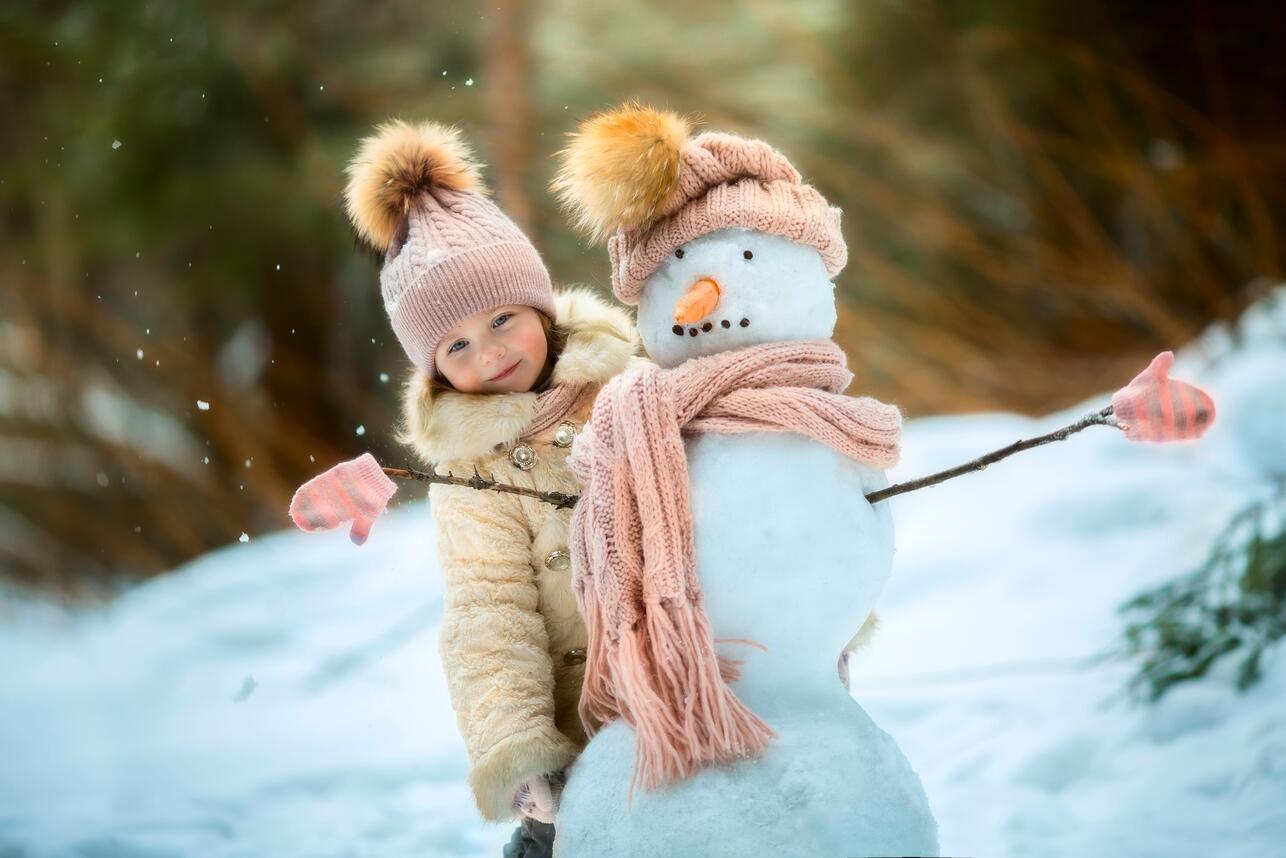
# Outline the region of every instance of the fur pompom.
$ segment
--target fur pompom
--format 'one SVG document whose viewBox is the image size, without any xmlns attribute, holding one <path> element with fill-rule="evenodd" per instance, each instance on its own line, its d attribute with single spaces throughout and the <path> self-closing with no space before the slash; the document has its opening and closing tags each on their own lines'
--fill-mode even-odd
<svg viewBox="0 0 1286 858">
<path fill-rule="evenodd" d="M 383 253 L 389 248 L 413 198 L 433 187 L 461 190 L 479 190 L 480 168 L 458 129 L 433 122 L 424 122 L 414 125 L 395 119 L 377 127 L 373 135 L 364 139 L 346 170 L 349 179 L 345 192 L 346 211 L 358 236 Z"/>
<path fill-rule="evenodd" d="M 631 104 L 597 115 L 583 122 L 567 147 L 558 154 L 562 165 L 550 188 L 572 213 L 576 226 L 599 241 L 620 229 L 630 230 L 644 226 L 654 220 L 661 205 L 678 185 L 681 165 L 681 148 L 690 133 L 689 122 L 675 113 Z"/>
</svg>

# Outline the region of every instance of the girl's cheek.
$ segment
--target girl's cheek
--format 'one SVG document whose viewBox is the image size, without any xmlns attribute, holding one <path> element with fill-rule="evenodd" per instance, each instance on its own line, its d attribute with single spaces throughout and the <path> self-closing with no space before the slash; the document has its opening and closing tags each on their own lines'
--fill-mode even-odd
<svg viewBox="0 0 1286 858">
<path fill-rule="evenodd" d="M 547 349 L 547 342 L 544 330 L 539 321 L 535 319 L 524 332 L 524 351 L 527 356 L 543 360 L 544 356 L 543 352 Z"/>
</svg>

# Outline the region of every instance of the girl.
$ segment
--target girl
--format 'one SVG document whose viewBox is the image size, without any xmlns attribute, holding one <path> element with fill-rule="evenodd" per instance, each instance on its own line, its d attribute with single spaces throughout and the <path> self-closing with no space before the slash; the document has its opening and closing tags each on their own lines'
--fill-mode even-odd
<svg viewBox="0 0 1286 858">
<path fill-rule="evenodd" d="M 637 338 L 628 314 L 581 289 L 554 293 L 545 267 L 526 236 L 483 194 L 475 161 L 456 130 L 442 125 L 392 122 L 364 141 L 348 169 L 347 210 L 358 235 L 384 254 L 380 285 L 393 328 L 416 368 L 405 393 L 403 441 L 440 470 L 471 475 L 474 467 L 501 482 L 570 493 L 579 491 L 565 460 L 602 384 L 637 360 Z M 440 649 L 449 692 L 471 764 L 468 780 L 481 814 L 492 822 L 524 816 L 505 855 L 549 855 L 561 775 L 587 740 L 577 712 L 587 637 L 570 588 L 570 560 L 565 542 L 571 511 L 515 495 L 434 484 L 429 495 L 446 587 Z"/>
</svg>

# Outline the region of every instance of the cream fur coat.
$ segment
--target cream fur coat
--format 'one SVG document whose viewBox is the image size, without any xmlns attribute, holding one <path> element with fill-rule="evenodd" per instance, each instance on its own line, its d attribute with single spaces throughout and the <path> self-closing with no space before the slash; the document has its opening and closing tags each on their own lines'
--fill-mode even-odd
<svg viewBox="0 0 1286 858">
<path fill-rule="evenodd" d="M 571 512 L 531 498 L 435 484 L 428 493 L 446 585 L 440 651 L 450 696 L 471 764 L 469 783 L 483 817 L 494 822 L 515 817 L 510 798 L 524 779 L 569 766 L 587 741 L 577 710 L 582 682 L 586 634 L 571 589 L 567 534 Z M 404 399 L 405 439 L 426 462 L 469 476 L 475 463 L 483 474 L 507 483 L 574 494 L 580 491 L 567 465 L 568 435 L 586 423 L 596 394 L 603 383 L 639 360 L 637 337 L 629 314 L 584 289 L 556 293 L 556 324 L 568 332 L 565 346 L 553 370 L 554 384 L 589 383 L 589 388 L 563 419 L 572 428 L 554 426 L 533 438 L 519 440 L 534 414 L 536 393 L 485 395 L 430 390 L 422 373 L 413 376 Z M 518 447 L 534 452 L 534 461 L 525 470 L 523 455 Z"/>
</svg>

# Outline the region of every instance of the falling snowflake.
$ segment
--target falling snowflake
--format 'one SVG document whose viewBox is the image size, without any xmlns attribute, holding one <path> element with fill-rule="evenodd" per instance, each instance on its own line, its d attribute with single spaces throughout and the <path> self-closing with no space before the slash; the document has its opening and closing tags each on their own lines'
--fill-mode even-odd
<svg viewBox="0 0 1286 858">
<path fill-rule="evenodd" d="M 243 679 L 241 687 L 232 699 L 234 703 L 240 703 L 246 700 L 253 692 L 257 687 L 258 683 L 252 676 L 248 675 Z"/>
<path fill-rule="evenodd" d="M 112 149 L 115 150 L 119 149 L 123 145 L 121 141 L 115 139 L 112 144 Z"/>
<path fill-rule="evenodd" d="M 138 360 L 142 360 L 144 356 L 144 351 L 141 347 L 136 352 L 136 356 Z"/>
<path fill-rule="evenodd" d="M 384 372 L 379 373 L 379 381 L 382 383 L 387 383 L 390 379 L 389 373 Z"/>
<path fill-rule="evenodd" d="M 359 436 L 363 436 L 366 431 L 364 425 L 359 425 L 356 429 L 356 434 Z"/>
<path fill-rule="evenodd" d="M 196 402 L 198 409 L 202 411 L 206 411 L 210 410 L 210 403 L 203 400 L 198 399 Z"/>
<path fill-rule="evenodd" d="M 245 532 L 240 533 L 239 542 L 242 543 L 249 543 L 250 539 L 249 535 Z"/>
<path fill-rule="evenodd" d="M 467 86 L 473 86 L 474 82 L 473 78 L 468 78 L 465 82 L 466 87 Z"/>
</svg>

